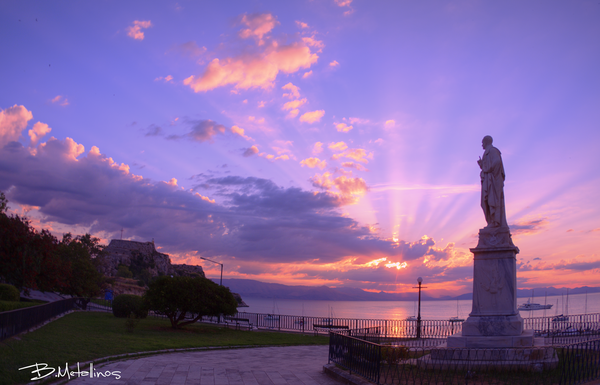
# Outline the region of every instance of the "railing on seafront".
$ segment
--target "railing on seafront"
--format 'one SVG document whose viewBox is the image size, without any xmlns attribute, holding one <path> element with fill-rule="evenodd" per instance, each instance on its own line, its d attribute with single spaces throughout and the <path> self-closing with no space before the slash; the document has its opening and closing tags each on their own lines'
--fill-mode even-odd
<svg viewBox="0 0 600 385">
<path fill-rule="evenodd" d="M 353 330 L 353 331 L 377 328 L 377 337 L 372 336 L 380 341 L 385 338 L 416 338 L 418 324 L 416 320 L 353 319 L 347 318 L 300 316 L 260 313 L 239 312 L 232 317 L 203 317 L 202 322 L 217 323 L 223 323 L 235 318 L 237 324 L 255 329 L 260 329 L 327 334 L 331 331 Z M 524 318 L 524 329 L 534 329 L 536 337 L 545 337 L 547 343 L 560 344 L 579 342 L 597 338 L 600 333 L 600 313 L 564 316 L 558 318 L 556 316 Z M 442 339 L 462 331 L 462 322 L 446 320 L 421 320 L 421 337 L 427 339 Z M 92 300 L 88 306 L 88 310 L 112 311 L 110 302 L 102 300 Z M 150 311 L 149 316 L 164 317 Z"/>
<path fill-rule="evenodd" d="M 21 333 L 37 326 L 57 316 L 77 307 L 82 307 L 82 298 L 69 298 L 62 300 L 25 308 L 10 311 L 0 312 L 0 340 L 3 340 L 14 335 Z"/>
<path fill-rule="evenodd" d="M 368 332 L 351 330 L 330 333 L 329 362 L 379 385 L 386 384 L 484 384 L 488 385 L 503 384 L 551 385 L 556 384 L 579 384 L 600 378 L 600 339 L 566 345 L 525 348 L 499 349 L 447 348 L 427 345 L 427 339 L 416 340 L 421 344 L 378 343 L 359 337 L 360 335 L 372 336 L 376 334 L 374 329 Z"/>
<path fill-rule="evenodd" d="M 356 319 L 344 318 L 301 316 L 239 312 L 234 318 L 248 319 L 253 326 L 260 329 L 267 329 L 304 332 L 327 333 L 331 331 L 349 329 L 378 328 L 382 337 L 391 336 L 416 337 L 417 331 L 417 320 Z M 445 320 L 421 320 L 421 336 L 429 338 L 444 338 L 458 332 L 462 331 L 462 323 Z"/>
</svg>

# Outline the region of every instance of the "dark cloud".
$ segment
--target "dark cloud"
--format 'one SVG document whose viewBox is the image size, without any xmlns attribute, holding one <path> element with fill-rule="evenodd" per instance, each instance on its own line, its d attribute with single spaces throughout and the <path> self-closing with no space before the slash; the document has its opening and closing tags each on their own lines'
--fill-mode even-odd
<svg viewBox="0 0 600 385">
<path fill-rule="evenodd" d="M 245 149 L 242 155 L 245 157 L 249 157 L 258 153 L 259 151 L 257 147 L 256 146 L 252 146 L 246 149 Z"/>
<path fill-rule="evenodd" d="M 545 271 L 560 270 L 581 271 L 585 271 L 592 270 L 600 268 L 600 260 L 588 261 L 579 261 L 575 260 L 569 262 L 563 261 L 554 264 L 550 264 L 542 262 L 532 265 L 528 262 L 519 267 L 519 270 L 526 271 Z"/>
<path fill-rule="evenodd" d="M 164 134 L 162 133 L 162 129 L 161 127 L 154 124 L 151 124 L 146 130 L 145 136 L 158 136 Z"/>
<path fill-rule="evenodd" d="M 394 255 L 400 252 L 411 254 L 414 248 L 406 245 L 400 250 L 392 243 L 372 236 L 368 229 L 350 218 L 342 216 L 337 210 L 343 202 L 336 196 L 327 192 L 315 193 L 295 188 L 281 188 L 269 180 L 257 178 L 225 177 L 208 179 L 203 183 L 223 199 L 224 204 L 214 203 L 212 199 L 165 182 L 156 182 L 131 175 L 126 165 L 118 165 L 95 149 L 83 155 L 83 147 L 68 139 L 64 141 L 53 139 L 39 146 L 35 155 L 18 143 L 9 145 L 0 151 L 0 190 L 8 191 L 11 202 L 38 207 L 45 220 L 71 225 L 91 226 L 91 232 L 104 232 L 115 237 L 123 227 L 138 240 L 155 239 L 165 252 L 178 253 L 196 252 L 206 256 L 234 257 L 238 260 L 272 262 L 312 261 L 335 262 L 346 256 L 375 253 L 379 255 Z"/>
<path fill-rule="evenodd" d="M 516 236 L 519 235 L 533 234 L 541 231 L 545 227 L 550 223 L 546 218 L 541 218 L 541 219 L 522 222 L 510 225 L 511 234 Z"/>
<path fill-rule="evenodd" d="M 225 134 L 228 130 L 226 126 L 215 122 L 209 119 L 203 120 L 196 120 L 184 119 L 181 124 L 188 127 L 188 132 L 181 134 L 171 134 L 165 137 L 168 140 L 174 140 L 185 139 L 200 142 L 212 142 L 216 136 Z M 145 136 L 164 136 L 165 134 L 164 130 L 160 125 L 152 124 L 145 129 Z M 257 148 L 253 146 L 252 148 Z"/>
<path fill-rule="evenodd" d="M 174 52 L 180 55 L 189 57 L 190 58 L 197 58 L 203 54 L 207 51 L 206 47 L 199 47 L 195 41 L 188 41 L 188 42 L 181 44 L 173 46 L 169 51 Z"/>
</svg>

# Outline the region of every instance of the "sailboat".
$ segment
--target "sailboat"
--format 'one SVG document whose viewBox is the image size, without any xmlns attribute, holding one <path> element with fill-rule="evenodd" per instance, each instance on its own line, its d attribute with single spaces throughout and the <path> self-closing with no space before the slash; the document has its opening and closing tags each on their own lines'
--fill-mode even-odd
<svg viewBox="0 0 600 385">
<path fill-rule="evenodd" d="M 417 317 L 414 315 L 408 317 L 404 320 L 409 321 L 417 321 Z M 416 314 L 416 302 L 415 300 L 414 305 L 413 313 Z"/>
<path fill-rule="evenodd" d="M 560 315 L 556 315 L 552 319 L 553 322 L 559 322 L 568 321 L 569 319 L 568 315 L 566 316 L 562 314 Z M 557 299 L 557 304 L 556 313 L 559 311 L 558 310 L 558 301 Z M 564 305 L 562 306 L 564 307 Z M 564 310 L 564 308 L 562 309 Z"/>
<path fill-rule="evenodd" d="M 449 321 L 452 322 L 463 322 L 466 320 L 459 318 L 459 302 L 457 298 L 457 316 L 453 317 L 450 317 Z"/>
<path fill-rule="evenodd" d="M 264 316 L 264 320 L 269 321 L 278 321 L 280 320 L 280 316 L 278 315 L 279 311 L 279 309 L 276 301 L 274 297 L 273 302 L 273 307 L 272 314 L 269 314 Z"/>
</svg>

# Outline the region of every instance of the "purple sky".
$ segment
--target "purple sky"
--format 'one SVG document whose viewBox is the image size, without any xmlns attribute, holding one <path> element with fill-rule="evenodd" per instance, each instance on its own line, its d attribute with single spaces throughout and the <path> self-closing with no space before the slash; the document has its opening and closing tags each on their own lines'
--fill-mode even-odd
<svg viewBox="0 0 600 385">
<path fill-rule="evenodd" d="M 477 244 L 476 233 L 486 224 L 479 203 L 479 159 L 482 136 L 491 134 L 505 161 L 507 218 L 519 253 L 519 287 L 597 285 L 600 268 L 600 74 L 600 3 L 596 1 L 405 1 L 315 0 L 311 1 L 145 2 L 3 1 L 0 5 L 0 44 L 2 51 L 0 91 L 0 189 L 7 194 L 12 212 L 29 216 L 37 227 L 49 228 L 57 234 L 90 232 L 106 241 L 117 238 L 154 242 L 176 262 L 202 265 L 210 276 L 217 276 L 218 266 L 198 259 L 202 256 L 225 263 L 224 276 L 293 284 L 341 286 L 390 291 L 409 290 L 421 275 L 432 292 L 441 295 L 471 291 L 472 255 L 468 249 Z"/>
</svg>

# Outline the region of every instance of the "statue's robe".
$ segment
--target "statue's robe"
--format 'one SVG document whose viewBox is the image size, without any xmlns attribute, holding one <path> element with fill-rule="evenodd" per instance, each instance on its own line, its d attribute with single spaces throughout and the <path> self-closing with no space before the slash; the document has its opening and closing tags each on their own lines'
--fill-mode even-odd
<svg viewBox="0 0 600 385">
<path fill-rule="evenodd" d="M 490 145 L 485 151 L 481 163 L 481 181 L 482 185 L 481 196 L 481 205 L 487 222 L 489 227 L 507 227 L 504 198 L 504 191 L 503 191 L 505 175 L 500 150 Z"/>
</svg>

